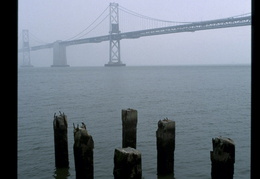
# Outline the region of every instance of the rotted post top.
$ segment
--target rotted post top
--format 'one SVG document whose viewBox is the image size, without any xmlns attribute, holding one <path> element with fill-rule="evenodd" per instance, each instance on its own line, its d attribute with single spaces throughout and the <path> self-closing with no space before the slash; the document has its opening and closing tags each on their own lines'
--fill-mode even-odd
<svg viewBox="0 0 260 179">
<path fill-rule="evenodd" d="M 166 118 L 162 120 L 159 120 L 158 123 L 158 129 L 162 129 L 168 131 L 172 129 L 175 129 L 175 121 L 173 121 L 167 118 Z"/>
<path fill-rule="evenodd" d="M 75 146 L 80 146 L 78 145 L 84 144 L 88 146 L 88 148 L 92 148 L 93 150 L 94 146 L 94 142 L 91 135 L 90 136 L 86 128 L 86 126 L 82 121 L 80 128 L 78 124 L 76 128 L 73 122 L 74 131 L 72 132 L 74 132 L 74 136 Z"/>
<path fill-rule="evenodd" d="M 63 112 L 62 114 L 59 110 L 60 115 L 57 116 L 55 112 L 54 115 L 53 125 L 55 129 L 66 130 L 67 130 L 68 125 L 67 121 L 67 117 Z"/>
</svg>

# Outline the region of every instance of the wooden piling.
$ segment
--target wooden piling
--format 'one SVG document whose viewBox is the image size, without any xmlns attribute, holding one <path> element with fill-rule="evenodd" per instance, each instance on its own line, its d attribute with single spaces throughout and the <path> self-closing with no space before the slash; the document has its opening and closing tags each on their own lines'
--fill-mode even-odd
<svg viewBox="0 0 260 179">
<path fill-rule="evenodd" d="M 68 128 L 67 120 L 67 116 L 63 113 L 60 112 L 60 115 L 56 116 L 56 112 L 54 115 L 53 125 L 54 133 L 54 138 L 55 156 L 55 166 L 58 168 L 68 168 L 69 166 L 68 147 L 67 126 Z"/>
<path fill-rule="evenodd" d="M 235 156 L 235 145 L 233 140 L 229 138 L 223 137 L 218 137 L 214 139 L 212 139 L 213 149 L 213 151 L 210 151 L 211 167 L 211 178 L 214 179 L 233 179 L 234 170 Z"/>
<path fill-rule="evenodd" d="M 141 179 L 142 177 L 142 168 L 141 153 L 137 150 L 133 148 L 129 147 L 125 148 L 116 148 L 114 152 L 114 167 L 113 171 L 114 179 Z"/>
<path fill-rule="evenodd" d="M 136 149 L 136 141 L 137 123 L 137 110 L 132 109 L 128 108 L 129 109 L 123 109 L 122 112 L 122 127 L 123 125 L 122 134 L 122 148 L 131 147 Z"/>
<path fill-rule="evenodd" d="M 74 144 L 73 148 L 74 152 L 74 156 L 76 175 L 76 179 L 93 179 L 94 177 L 93 155 L 94 143 L 94 142 L 91 135 L 89 135 L 86 129 L 86 126 L 83 122 L 81 126 L 82 127 L 75 127 L 74 125 Z"/>
<path fill-rule="evenodd" d="M 156 132 L 157 144 L 157 175 L 165 175 L 174 174 L 174 160 L 175 140 L 175 121 L 170 120 L 166 118 L 167 119 L 159 120 L 158 123 L 158 128 Z"/>
</svg>

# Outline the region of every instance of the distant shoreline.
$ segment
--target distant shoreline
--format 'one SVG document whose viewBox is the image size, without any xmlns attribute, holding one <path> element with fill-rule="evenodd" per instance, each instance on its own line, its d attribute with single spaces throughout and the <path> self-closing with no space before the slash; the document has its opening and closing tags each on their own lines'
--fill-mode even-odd
<svg viewBox="0 0 260 179">
<path fill-rule="evenodd" d="M 135 67 L 214 67 L 233 66 L 247 66 L 251 67 L 251 64 L 184 64 L 180 65 L 180 64 L 178 65 L 127 65 L 122 67 L 118 67 L 118 68 Z M 57 67 L 45 66 L 31 66 L 29 69 L 32 68 L 51 68 L 55 69 Z M 79 68 L 88 67 L 86 68 L 95 67 L 102 67 L 102 68 L 105 66 L 69 66 L 70 68 L 74 68 L 74 67 Z M 24 68 L 26 67 L 20 66 L 17 67 L 20 68 Z M 29 68 L 27 66 L 26 68 L 27 70 Z M 59 67 L 57 68 L 61 68 L 63 67 Z"/>
</svg>

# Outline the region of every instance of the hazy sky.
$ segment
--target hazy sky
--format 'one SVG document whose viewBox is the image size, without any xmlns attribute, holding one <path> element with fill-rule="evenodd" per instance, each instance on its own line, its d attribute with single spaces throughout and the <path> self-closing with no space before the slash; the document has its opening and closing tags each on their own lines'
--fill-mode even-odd
<svg viewBox="0 0 260 179">
<path fill-rule="evenodd" d="M 120 0 L 111 1 L 105 0 L 18 0 L 18 45 L 20 45 L 22 40 L 21 35 L 22 29 L 28 29 L 30 33 L 30 45 L 40 45 L 36 42 L 53 42 L 57 40 L 66 40 L 78 34 L 88 27 L 109 5 L 110 2 L 116 2 L 120 6 L 143 15 L 163 20 L 191 22 L 223 18 L 251 12 L 251 0 L 223 0 L 225 1 L 214 0 Z M 125 39 L 120 41 L 121 45 L 121 60 L 129 66 L 144 65 L 179 65 L 214 64 L 251 64 L 251 26 L 245 26 L 243 27 L 238 27 L 190 32 L 144 37 L 137 39 Z M 102 66 L 108 62 L 109 54 L 109 41 L 100 43 L 76 45 L 67 47 L 67 61 L 70 66 Z M 120 25 L 120 30 L 124 32 L 157 25 L 152 22 L 141 20 L 136 17 L 128 15 L 120 11 L 119 17 Z M 48 66 L 52 65 L 52 49 L 45 49 L 31 52 L 31 63 L 35 66 Z M 104 35 L 108 35 L 109 27 L 108 17 L 96 30 L 84 37 L 90 37 Z M 18 54 L 18 65 L 20 66 L 22 62 L 22 55 Z M 103 17 L 107 16 L 108 12 L 107 12 Z"/>
</svg>

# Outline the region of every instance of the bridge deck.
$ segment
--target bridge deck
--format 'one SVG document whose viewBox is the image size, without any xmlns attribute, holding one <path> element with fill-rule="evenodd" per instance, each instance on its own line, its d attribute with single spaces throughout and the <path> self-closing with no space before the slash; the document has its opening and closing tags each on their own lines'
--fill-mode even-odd
<svg viewBox="0 0 260 179">
<path fill-rule="evenodd" d="M 88 38 L 74 40 L 68 41 L 62 41 L 60 42 L 61 44 L 66 46 L 82 44 L 87 43 L 99 43 L 105 41 L 114 40 L 131 39 L 138 38 L 146 36 L 150 36 L 166 34 L 174 33 L 187 32 L 193 32 L 203 30 L 226 28 L 251 25 L 251 16 L 244 16 L 246 17 L 228 18 L 197 22 L 181 25 L 180 25 L 158 28 L 144 30 L 136 31 L 121 33 L 117 34 L 100 36 Z M 48 48 L 53 48 L 54 43 L 50 43 L 48 44 L 36 46 L 31 47 L 30 50 L 33 51 Z M 24 50 L 19 48 L 18 52 L 22 52 Z"/>
</svg>

